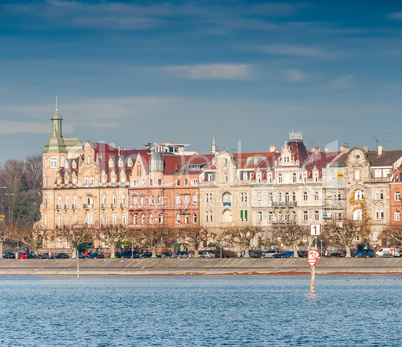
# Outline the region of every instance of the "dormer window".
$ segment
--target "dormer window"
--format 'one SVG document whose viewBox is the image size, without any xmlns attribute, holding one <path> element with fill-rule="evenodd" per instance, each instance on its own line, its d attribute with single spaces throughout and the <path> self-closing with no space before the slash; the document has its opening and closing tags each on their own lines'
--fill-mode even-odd
<svg viewBox="0 0 402 347">
<path fill-rule="evenodd" d="M 57 168 L 57 157 L 51 157 L 50 160 L 50 167 L 53 168 Z"/>
<path fill-rule="evenodd" d="M 72 167 L 73 169 L 77 168 L 77 165 L 75 159 L 72 163 Z"/>
<path fill-rule="evenodd" d="M 91 157 L 89 154 L 87 158 L 87 163 L 90 164 L 91 162 Z"/>
<path fill-rule="evenodd" d="M 122 158 L 119 158 L 118 165 L 119 167 L 123 167 L 123 163 L 124 165 Z"/>
<path fill-rule="evenodd" d="M 114 165 L 114 163 L 111 157 L 109 160 L 108 166 L 109 164 L 109 167 L 113 167 Z"/>
<path fill-rule="evenodd" d="M 133 162 L 131 158 L 129 158 L 127 163 L 129 167 L 132 167 L 133 166 Z"/>
</svg>

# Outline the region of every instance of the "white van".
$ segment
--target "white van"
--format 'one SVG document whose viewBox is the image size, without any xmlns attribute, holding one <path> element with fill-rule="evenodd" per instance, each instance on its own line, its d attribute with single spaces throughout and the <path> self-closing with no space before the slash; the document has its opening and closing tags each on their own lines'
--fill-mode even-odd
<svg viewBox="0 0 402 347">
<path fill-rule="evenodd" d="M 398 248 L 381 248 L 375 253 L 376 257 L 400 257 L 400 249 Z"/>
</svg>

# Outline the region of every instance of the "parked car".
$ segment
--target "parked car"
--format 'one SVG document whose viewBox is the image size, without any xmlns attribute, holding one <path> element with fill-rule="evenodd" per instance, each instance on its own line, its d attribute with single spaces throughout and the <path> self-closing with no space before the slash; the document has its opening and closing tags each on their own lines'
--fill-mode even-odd
<svg viewBox="0 0 402 347">
<path fill-rule="evenodd" d="M 193 257 L 191 256 L 193 255 L 188 252 L 182 252 L 179 254 L 179 258 L 188 258 Z"/>
<path fill-rule="evenodd" d="M 104 254 L 99 254 L 95 252 L 91 252 L 88 254 L 88 258 L 92 259 L 99 258 L 104 258 Z M 130 256 L 131 258 L 131 253 Z"/>
<path fill-rule="evenodd" d="M 262 258 L 275 258 L 273 257 L 277 254 L 280 254 L 279 251 L 275 250 L 269 250 L 262 252 L 260 256 Z"/>
<path fill-rule="evenodd" d="M 211 252 L 205 251 L 204 251 L 199 254 L 201 258 L 215 258 L 215 254 Z"/>
<path fill-rule="evenodd" d="M 40 259 L 53 259 L 54 257 L 50 255 L 48 254 L 50 253 L 45 253 L 43 254 L 39 254 L 38 257 Z"/>
<path fill-rule="evenodd" d="M 142 253 L 141 258 L 151 258 L 152 256 L 152 252 L 147 252 L 143 254 Z"/>
<path fill-rule="evenodd" d="M 56 254 L 55 258 L 58 259 L 65 259 L 69 258 L 69 255 L 66 253 L 60 253 Z"/>
<path fill-rule="evenodd" d="M 380 248 L 375 254 L 376 257 L 399 257 L 400 255 L 400 250 L 397 246 L 396 248 Z"/>
<path fill-rule="evenodd" d="M 15 254 L 11 252 L 10 252 L 6 251 L 8 252 L 3 252 L 3 258 L 8 259 L 15 259 Z"/>
<path fill-rule="evenodd" d="M 302 258 L 307 258 L 307 253 L 309 252 L 305 251 L 298 251 L 298 256 Z"/>
<path fill-rule="evenodd" d="M 360 251 L 355 254 L 354 257 L 361 258 L 374 257 L 374 251 L 370 249 L 364 249 Z"/>
<path fill-rule="evenodd" d="M 156 256 L 159 258 L 172 258 L 172 253 L 170 252 L 165 252 Z"/>
<path fill-rule="evenodd" d="M 286 251 L 286 252 L 274 255 L 274 258 L 287 258 L 294 257 L 294 252 L 292 251 Z"/>
<path fill-rule="evenodd" d="M 26 259 L 28 258 L 28 254 L 23 252 L 18 252 L 18 259 Z"/>
</svg>

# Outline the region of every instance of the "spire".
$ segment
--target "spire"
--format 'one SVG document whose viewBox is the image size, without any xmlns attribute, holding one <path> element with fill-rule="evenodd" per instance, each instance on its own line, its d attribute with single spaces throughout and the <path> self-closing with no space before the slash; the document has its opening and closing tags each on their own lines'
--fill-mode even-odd
<svg viewBox="0 0 402 347">
<path fill-rule="evenodd" d="M 215 136 L 215 134 L 213 134 L 213 139 L 212 143 L 210 147 L 210 154 L 214 154 L 218 152 L 218 147 L 216 143 Z"/>
<path fill-rule="evenodd" d="M 63 118 L 61 116 L 58 111 L 57 102 L 57 95 L 56 98 L 56 105 L 55 112 L 52 117 L 51 119 L 52 123 L 52 133 L 47 142 L 44 149 L 43 153 L 52 152 L 66 153 L 66 146 L 63 139 L 62 134 L 62 122 Z"/>
</svg>

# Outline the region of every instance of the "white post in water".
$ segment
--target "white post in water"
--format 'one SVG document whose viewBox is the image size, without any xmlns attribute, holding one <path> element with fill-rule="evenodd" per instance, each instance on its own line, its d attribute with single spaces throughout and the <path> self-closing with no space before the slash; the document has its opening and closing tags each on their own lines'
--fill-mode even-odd
<svg viewBox="0 0 402 347">
<path fill-rule="evenodd" d="M 309 250 L 308 253 L 307 260 L 308 262 L 311 267 L 311 283 L 310 290 L 311 294 L 315 294 L 315 265 L 320 255 L 320 254 L 317 250 L 317 236 L 320 235 L 320 224 L 315 224 L 311 225 L 311 236 L 315 236 L 315 249 L 313 250 Z"/>
<path fill-rule="evenodd" d="M 77 280 L 79 277 L 79 251 L 77 247 L 76 254 L 77 252 L 77 258 L 76 256 L 77 260 Z"/>
</svg>

